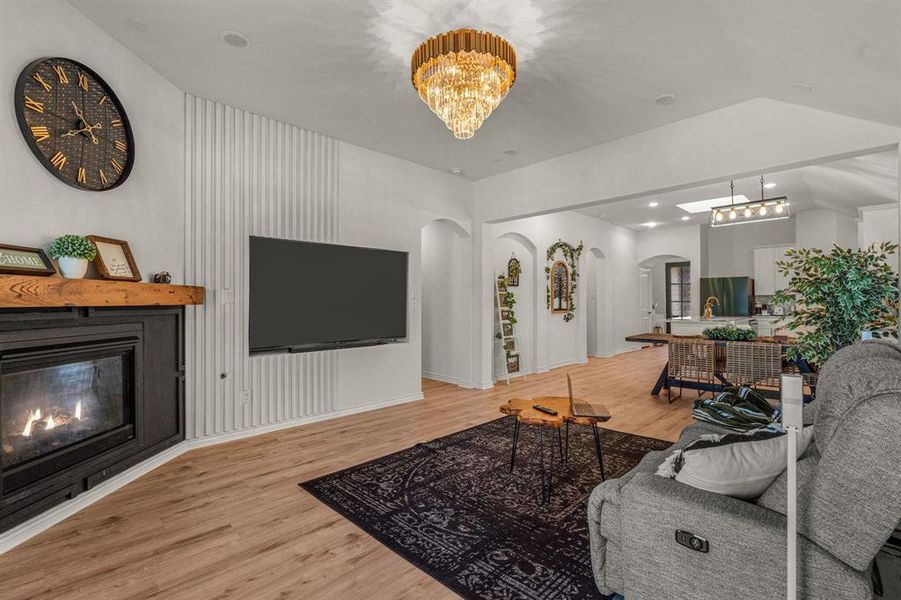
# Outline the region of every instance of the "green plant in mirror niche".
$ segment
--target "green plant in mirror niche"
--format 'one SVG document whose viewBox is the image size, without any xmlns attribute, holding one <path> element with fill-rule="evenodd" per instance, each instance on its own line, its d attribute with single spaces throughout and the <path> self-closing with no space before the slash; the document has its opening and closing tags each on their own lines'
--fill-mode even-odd
<svg viewBox="0 0 901 600">
<path fill-rule="evenodd" d="M 705 329 L 702 333 L 707 339 L 716 340 L 739 341 L 748 341 L 756 339 L 757 335 L 753 330 L 749 329 L 728 326 L 726 327 L 714 327 Z"/>
<path fill-rule="evenodd" d="M 53 258 L 57 258 L 66 257 L 92 260 L 96 257 L 97 251 L 95 246 L 90 240 L 83 236 L 68 234 L 55 239 L 49 246 L 49 252 Z"/>
<path fill-rule="evenodd" d="M 773 299 L 774 304 L 796 305 L 795 311 L 782 319 L 788 328 L 798 332 L 798 346 L 788 349 L 788 358 L 802 358 L 820 365 L 838 350 L 860 339 L 861 331 L 870 330 L 878 337 L 898 337 L 898 277 L 889 264 L 889 257 L 898 251 L 898 244 L 884 242 L 859 251 L 835 246 L 827 253 L 822 250 L 813 248 L 793 249 L 786 251 L 785 260 L 776 263 L 780 273 L 789 278 L 788 288 L 777 291 Z"/>
<path fill-rule="evenodd" d="M 546 258 L 547 262 L 553 262 L 556 253 L 561 251 L 569 269 L 570 284 L 568 287 L 567 310 L 564 314 L 563 321 L 568 322 L 574 319 L 576 306 L 574 302 L 574 294 L 577 287 L 578 271 L 578 262 L 583 249 L 583 241 L 579 242 L 578 246 L 573 246 L 569 243 L 560 240 L 549 247 L 546 254 Z M 552 309 L 551 277 L 552 271 L 551 266 L 546 266 L 545 270 L 547 282 L 546 290 L 547 304 L 548 308 Z"/>
</svg>

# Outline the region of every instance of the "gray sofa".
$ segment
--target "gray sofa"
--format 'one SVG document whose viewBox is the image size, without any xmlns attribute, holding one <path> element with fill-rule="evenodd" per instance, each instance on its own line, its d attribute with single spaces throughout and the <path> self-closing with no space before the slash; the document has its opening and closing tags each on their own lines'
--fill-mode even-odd
<svg viewBox="0 0 901 600">
<path fill-rule="evenodd" d="M 765 599 L 786 597 L 786 476 L 784 472 L 755 503 L 700 490 L 654 474 L 658 466 L 671 450 L 649 453 L 638 466 L 622 477 L 602 483 L 591 494 L 588 510 L 593 572 L 601 594 L 621 593 L 628 600 L 703 599 Z M 897 343 L 872 341 L 858 343 L 836 353 L 821 369 L 816 399 L 805 412 L 805 420 L 814 424 L 814 442 L 799 463 L 799 599 L 868 599 L 873 597 L 870 568 L 874 558 L 901 519 L 901 347 Z M 675 530 L 686 530 L 709 540 L 709 553 L 696 552 L 676 543 Z M 718 430 L 715 426 L 698 423 L 687 427 L 673 448 L 690 443 L 699 433 Z"/>
</svg>

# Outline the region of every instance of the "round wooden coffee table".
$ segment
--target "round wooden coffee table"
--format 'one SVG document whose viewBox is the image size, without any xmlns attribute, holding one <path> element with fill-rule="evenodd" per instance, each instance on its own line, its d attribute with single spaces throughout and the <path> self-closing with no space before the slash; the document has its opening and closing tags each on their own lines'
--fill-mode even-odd
<svg viewBox="0 0 901 600">
<path fill-rule="evenodd" d="M 590 417 L 573 415 L 570 409 L 570 398 L 561 396 L 544 396 L 530 399 L 516 398 L 512 399 L 499 408 L 501 413 L 515 417 L 512 449 L 511 453 L 510 472 L 514 470 L 520 427 L 520 423 L 539 426 L 538 433 L 542 489 L 542 501 L 549 501 L 552 491 L 552 472 L 554 453 L 551 442 L 551 469 L 545 469 L 544 428 L 549 427 L 555 430 L 561 461 L 564 465 L 568 462 L 569 446 L 569 424 L 590 426 L 592 430 L 601 478 L 605 479 L 599 424 L 608 421 L 611 415 L 605 408 L 600 415 Z M 540 405 L 556 411 L 557 415 L 552 415 L 533 409 L 533 405 Z M 565 428 L 565 451 L 560 428 Z M 574 398 L 575 403 L 585 402 Z M 602 405 L 595 404 L 602 409 Z"/>
</svg>

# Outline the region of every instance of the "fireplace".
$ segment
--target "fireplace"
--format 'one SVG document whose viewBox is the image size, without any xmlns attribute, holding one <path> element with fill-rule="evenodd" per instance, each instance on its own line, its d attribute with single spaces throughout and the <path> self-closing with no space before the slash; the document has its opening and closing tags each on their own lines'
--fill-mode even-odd
<svg viewBox="0 0 901 600">
<path fill-rule="evenodd" d="M 135 356 L 138 337 L 110 338 L 99 341 L 74 341 L 66 335 L 66 343 L 61 345 L 51 336 L 46 347 L 30 347 L 5 353 L 0 361 L 0 450 L 2 454 L 4 490 L 12 491 L 135 438 L 134 413 Z"/>
<path fill-rule="evenodd" d="M 110 476 L 183 439 L 182 313 L 180 309 L 143 309 L 44 311 L 21 314 L 0 312 L 0 531 L 90 488 Z"/>
</svg>

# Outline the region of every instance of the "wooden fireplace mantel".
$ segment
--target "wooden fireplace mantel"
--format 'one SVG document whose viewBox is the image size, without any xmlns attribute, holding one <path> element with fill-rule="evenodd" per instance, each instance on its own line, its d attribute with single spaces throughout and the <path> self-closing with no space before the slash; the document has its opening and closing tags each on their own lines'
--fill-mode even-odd
<svg viewBox="0 0 901 600">
<path fill-rule="evenodd" d="M 13 275 L 0 275 L 0 308 L 92 307 L 162 306 L 198 305 L 204 303 L 205 291 L 204 287 L 88 279 L 64 279 L 56 277 L 44 277 Z"/>
</svg>

